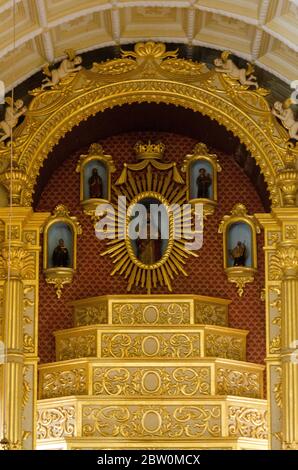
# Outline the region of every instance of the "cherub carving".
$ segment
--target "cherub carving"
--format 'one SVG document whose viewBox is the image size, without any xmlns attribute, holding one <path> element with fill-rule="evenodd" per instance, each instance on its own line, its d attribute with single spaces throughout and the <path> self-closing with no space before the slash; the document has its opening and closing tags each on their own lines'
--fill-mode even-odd
<svg viewBox="0 0 298 470">
<path fill-rule="evenodd" d="M 69 73 L 76 72 L 82 69 L 81 62 L 82 64 L 82 56 L 75 56 L 75 51 L 70 49 L 65 51 L 67 58 L 63 60 L 60 64 L 58 68 L 51 70 L 49 68 L 49 63 L 43 68 L 43 72 L 48 78 L 43 79 L 42 89 L 53 87 L 59 83 L 61 79 L 68 75 Z"/>
<path fill-rule="evenodd" d="M 20 99 L 18 99 L 14 103 L 12 97 L 7 97 L 5 101 L 8 105 L 5 110 L 5 115 L 4 120 L 0 122 L 0 142 L 4 141 L 9 138 L 11 138 L 13 128 L 17 127 L 18 121 L 20 116 L 24 115 L 27 110 L 26 106 L 24 106 L 24 102 Z"/>
<path fill-rule="evenodd" d="M 298 122 L 295 118 L 294 111 L 290 108 L 292 103 L 291 97 L 283 102 L 277 101 L 274 104 L 272 110 L 272 114 L 281 120 L 284 127 L 288 130 L 290 138 L 298 141 Z"/>
<path fill-rule="evenodd" d="M 243 68 L 238 68 L 234 62 L 229 58 L 231 52 L 225 51 L 221 54 L 221 57 L 214 60 L 215 68 L 216 72 L 225 73 L 231 78 L 235 79 L 239 81 L 241 85 L 254 86 L 257 88 L 259 88 L 257 81 L 257 77 L 253 74 L 254 70 L 254 66 L 248 63 L 247 69 Z"/>
</svg>

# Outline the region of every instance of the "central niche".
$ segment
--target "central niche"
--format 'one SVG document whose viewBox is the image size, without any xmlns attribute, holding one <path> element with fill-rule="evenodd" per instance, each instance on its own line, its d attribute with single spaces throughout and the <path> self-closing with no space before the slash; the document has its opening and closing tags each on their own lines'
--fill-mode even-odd
<svg viewBox="0 0 298 470">
<path fill-rule="evenodd" d="M 158 286 L 166 286 L 171 291 L 171 284 L 174 277 L 182 274 L 188 276 L 184 266 L 188 257 L 198 255 L 186 243 L 193 237 L 192 226 L 192 215 L 191 206 L 187 204 L 187 187 L 176 162 L 164 161 L 163 156 L 165 146 L 161 142 L 154 144 L 149 141 L 148 145 L 138 141 L 135 145 L 137 163 L 124 163 L 121 174 L 112 186 L 113 190 L 112 200 L 113 204 L 113 225 L 116 229 L 115 234 L 125 234 L 106 243 L 112 246 L 100 255 L 109 255 L 112 259 L 115 267 L 111 275 L 118 273 L 128 280 L 127 291 L 131 290 L 133 286 L 146 287 L 148 293 Z M 104 225 L 101 220 L 96 226 L 96 230 L 99 236 Z M 98 214 L 105 213 L 104 208 L 98 207 Z M 110 220 L 111 213 L 107 218 L 107 226 Z"/>
<path fill-rule="evenodd" d="M 145 269 L 153 269 L 156 265 L 164 262 L 169 255 L 173 244 L 173 230 L 170 229 L 173 223 L 172 218 L 169 212 L 169 205 L 160 194 L 154 193 L 147 195 L 149 193 L 142 193 L 131 204 L 128 209 L 127 238 L 129 252 L 132 259 L 137 265 L 141 265 Z"/>
</svg>

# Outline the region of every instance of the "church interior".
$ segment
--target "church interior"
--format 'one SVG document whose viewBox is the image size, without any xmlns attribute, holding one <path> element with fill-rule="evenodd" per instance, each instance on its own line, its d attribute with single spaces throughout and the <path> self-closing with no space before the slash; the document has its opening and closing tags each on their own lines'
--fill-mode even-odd
<svg viewBox="0 0 298 470">
<path fill-rule="evenodd" d="M 0 0 L 0 450 L 120 450 L 125 449 L 298 450 L 298 0 L 145 0 L 127 1 L 83 0 Z"/>
</svg>

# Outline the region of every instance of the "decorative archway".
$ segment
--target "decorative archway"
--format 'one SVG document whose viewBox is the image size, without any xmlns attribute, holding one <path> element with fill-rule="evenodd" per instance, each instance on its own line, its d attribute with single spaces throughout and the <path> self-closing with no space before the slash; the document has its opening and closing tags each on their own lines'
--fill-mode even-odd
<svg viewBox="0 0 298 470">
<path fill-rule="evenodd" d="M 268 187 L 273 207 L 284 205 L 279 187 L 287 194 L 291 192 L 286 201 L 285 205 L 293 205 L 293 195 L 289 186 L 296 176 L 288 172 L 280 179 L 280 173 L 287 168 L 288 163 L 292 167 L 297 151 L 288 141 L 287 131 L 277 122 L 265 97 L 270 92 L 261 88 L 253 91 L 242 85 L 237 81 L 208 68 L 203 64 L 177 58 L 177 51 L 167 53 L 165 44 L 155 44 L 150 42 L 136 44 L 134 52 L 124 52 L 122 58 L 98 64 L 94 63 L 91 70 L 83 69 L 76 74 L 69 74 L 50 90 L 37 89 L 30 92 L 34 97 L 30 104 L 24 123 L 15 131 L 14 154 L 16 168 L 13 180 L 13 199 L 16 205 L 30 206 L 35 184 L 39 171 L 50 151 L 66 133 L 89 117 L 108 108 L 127 104 L 149 102 L 172 104 L 193 110 L 207 116 L 221 124 L 237 136 L 252 154 L 260 168 Z M 8 160 L 10 149 L 2 144 L 0 148 L 0 158 Z M 3 173 L 0 180 L 7 187 L 11 186 L 10 176 Z"/>
<path fill-rule="evenodd" d="M 6 305 L 14 305 L 13 309 L 4 311 L 8 333 L 14 332 L 19 341 L 11 345 L 9 368 L 10 378 L 6 385 L 6 395 L 14 396 L 19 382 L 14 379 L 14 368 L 17 367 L 18 379 L 23 380 L 26 399 L 22 407 L 20 393 L 15 401 L 14 411 L 8 424 L 10 441 L 19 449 L 27 439 L 27 448 L 34 446 L 35 421 L 34 404 L 36 397 L 38 290 L 38 255 L 40 247 L 39 231 L 49 214 L 33 213 L 30 207 L 35 184 L 41 167 L 52 149 L 66 133 L 89 117 L 106 109 L 125 104 L 149 102 L 171 104 L 191 109 L 209 117 L 228 129 L 246 146 L 259 166 L 268 186 L 273 208 L 272 214 L 258 214 L 258 218 L 265 228 L 266 270 L 266 319 L 268 327 L 267 355 L 268 375 L 268 390 L 274 390 L 274 396 L 269 396 L 270 414 L 270 426 L 272 446 L 278 448 L 277 440 L 283 441 L 284 447 L 294 448 L 298 446 L 298 428 L 294 422 L 297 409 L 297 400 L 292 399 L 298 376 L 288 358 L 296 350 L 291 341 L 298 337 L 296 317 L 295 289 L 297 285 L 298 229 L 296 198 L 298 183 L 295 161 L 298 151 L 288 140 L 288 134 L 272 114 L 270 106 L 265 97 L 268 93 L 264 88 L 253 91 L 225 75 L 209 69 L 203 64 L 177 58 L 177 52 L 167 53 L 164 44 L 145 43 L 136 45 L 134 52 L 125 53 L 122 58 L 99 64 L 95 63 L 91 70 L 82 69 L 75 74 L 69 74 L 50 90 L 32 90 L 33 97 L 24 121 L 15 131 L 15 138 L 13 142 L 13 170 L 7 169 L 11 151 L 10 145 L 0 144 L 0 159 L 6 166 L 0 176 L 0 181 L 12 192 L 13 206 L 13 222 L 9 209 L 1 209 L 1 218 L 5 222 L 0 269 L 2 289 L 13 266 L 15 288 L 8 291 Z M 32 434 L 30 438 L 22 437 L 21 416 L 28 413 L 27 431 Z M 26 298 L 26 313 L 27 323 L 22 342 L 23 324 L 23 296 L 25 292 Z M 278 418 L 281 414 L 281 403 L 284 407 L 283 430 Z M 26 365 L 24 371 L 19 360 L 15 360 L 15 350 Z M 293 383 L 293 389 L 287 387 L 288 383 Z"/>
</svg>

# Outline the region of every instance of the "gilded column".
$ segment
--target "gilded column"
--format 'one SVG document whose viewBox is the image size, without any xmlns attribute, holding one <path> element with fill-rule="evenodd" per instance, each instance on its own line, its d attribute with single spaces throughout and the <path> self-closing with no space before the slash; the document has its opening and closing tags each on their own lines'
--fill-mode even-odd
<svg viewBox="0 0 298 470">
<path fill-rule="evenodd" d="M 298 241 L 287 240 L 281 243 L 278 248 L 277 254 L 282 272 L 282 294 L 281 351 L 282 375 L 282 392 L 283 414 L 283 449 L 298 449 Z"/>
<path fill-rule="evenodd" d="M 4 436 L 8 441 L 10 449 L 22 449 L 22 408 L 23 386 L 23 312 L 24 311 L 22 274 L 27 256 L 27 252 L 23 247 L 23 243 L 19 241 L 12 241 L 9 246 L 8 242 L 2 243 L 2 264 L 6 279 L 4 285 L 4 305 L 3 338 L 5 349 L 5 361 L 3 367 L 3 383 L 2 398 L 3 422 Z"/>
<path fill-rule="evenodd" d="M 276 219 L 273 214 L 256 214 L 257 218 L 263 227 L 265 232 L 265 244 L 264 248 L 265 262 L 265 286 L 266 322 L 266 374 L 268 413 L 269 445 L 271 450 L 280 450 L 282 445 L 282 408 L 281 385 L 281 360 L 280 356 L 281 340 L 281 275 L 279 262 L 275 263 L 276 258 L 277 246 L 281 241 L 282 233 L 280 224 Z"/>
</svg>

